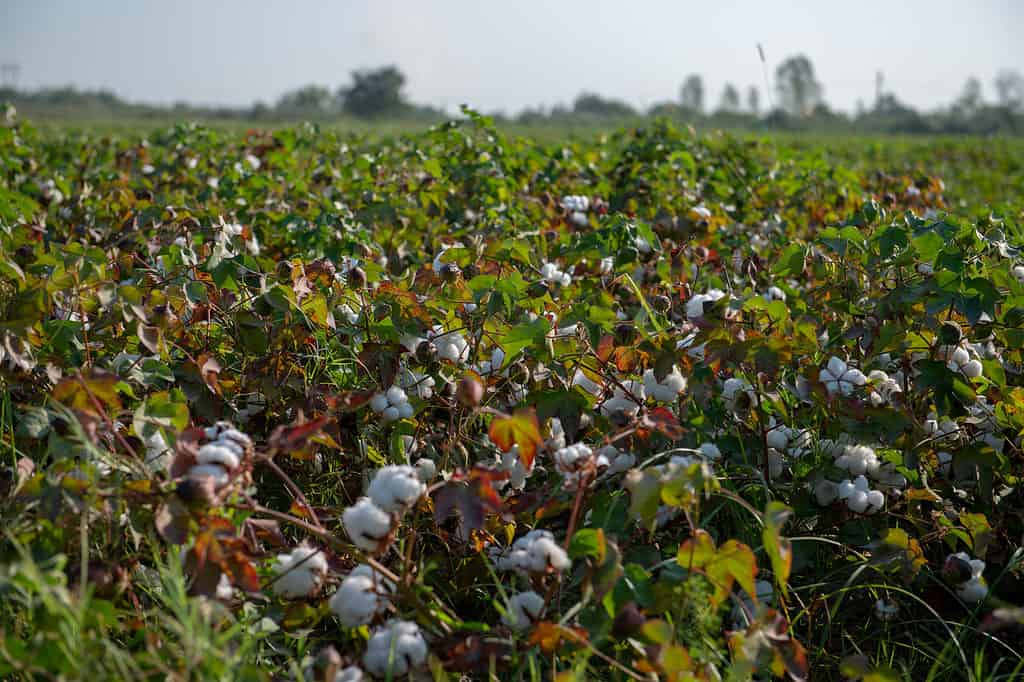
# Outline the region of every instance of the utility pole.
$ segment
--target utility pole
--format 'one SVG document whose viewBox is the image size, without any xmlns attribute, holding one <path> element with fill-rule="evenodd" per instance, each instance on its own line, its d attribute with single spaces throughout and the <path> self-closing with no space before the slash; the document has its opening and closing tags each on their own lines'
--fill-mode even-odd
<svg viewBox="0 0 1024 682">
<path fill-rule="evenodd" d="M 877 110 L 880 108 L 884 86 L 884 73 L 880 69 L 876 71 L 875 82 L 875 109 Z"/>
</svg>

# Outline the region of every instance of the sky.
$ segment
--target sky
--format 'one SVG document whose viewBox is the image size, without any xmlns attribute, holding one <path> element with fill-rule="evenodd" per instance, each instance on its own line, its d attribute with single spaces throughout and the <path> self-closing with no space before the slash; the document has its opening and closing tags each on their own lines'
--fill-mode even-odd
<svg viewBox="0 0 1024 682">
<path fill-rule="evenodd" d="M 29 88 L 71 85 L 84 89 L 107 89 L 132 102 L 248 105 L 257 100 L 272 103 L 285 91 L 310 82 L 335 87 L 348 83 L 351 70 L 395 63 L 407 76 L 406 93 L 412 101 L 456 111 L 462 102 L 484 111 L 514 112 L 528 106 L 568 104 L 583 90 L 620 98 L 639 108 L 678 97 L 680 84 L 690 72 L 703 75 L 708 105 L 715 105 L 727 81 L 745 93 L 750 84 L 759 87 L 765 106 L 765 81 L 756 45 L 763 44 L 769 73 L 787 56 L 803 52 L 812 60 L 827 101 L 835 108 L 852 112 L 858 101 L 873 103 L 876 71 L 884 72 L 885 86 L 907 104 L 926 110 L 949 104 L 970 75 L 980 77 L 986 97 L 993 98 L 992 79 L 1000 68 L 1024 69 L 1024 0 L 760 0 L 518 0 L 502 3 L 479 0 L 160 0 L 0 0 L 0 64 L 19 64 L 18 87 Z"/>
</svg>

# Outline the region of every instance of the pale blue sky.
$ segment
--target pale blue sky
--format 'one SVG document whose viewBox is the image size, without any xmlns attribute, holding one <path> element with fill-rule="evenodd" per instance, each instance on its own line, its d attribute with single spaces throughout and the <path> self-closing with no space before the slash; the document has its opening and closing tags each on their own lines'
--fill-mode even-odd
<svg viewBox="0 0 1024 682">
<path fill-rule="evenodd" d="M 804 52 L 812 59 L 831 105 L 851 111 L 859 99 L 872 102 L 875 70 L 883 69 L 888 87 L 914 106 L 932 108 L 952 101 L 969 75 L 981 77 L 987 97 L 992 97 L 991 79 L 1001 67 L 1024 69 L 1024 0 L 863 0 L 821 1 L 517 0 L 503 4 L 478 0 L 318 0 L 0 0 L 0 63 L 19 63 L 23 88 L 72 84 L 84 88 L 108 88 L 131 100 L 164 103 L 176 100 L 235 105 L 274 100 L 285 90 L 311 81 L 336 87 L 356 68 L 396 62 L 408 77 L 407 92 L 413 100 L 455 110 L 462 101 L 484 110 L 517 110 L 527 105 L 568 103 L 583 89 L 618 96 L 640 107 L 677 96 L 680 81 L 690 72 L 702 73 L 713 105 L 727 80 L 742 88 L 764 85 L 755 44 L 763 43 L 771 68 L 789 54 Z"/>
</svg>

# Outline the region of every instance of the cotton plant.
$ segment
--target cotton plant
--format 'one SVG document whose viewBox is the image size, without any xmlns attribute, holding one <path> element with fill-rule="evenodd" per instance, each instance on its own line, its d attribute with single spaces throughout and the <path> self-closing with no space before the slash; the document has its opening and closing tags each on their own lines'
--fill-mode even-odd
<svg viewBox="0 0 1024 682">
<path fill-rule="evenodd" d="M 833 356 L 819 374 L 819 381 L 824 384 L 829 395 L 839 395 L 844 397 L 852 395 L 857 388 L 863 386 L 867 383 L 867 378 L 859 369 L 848 366 L 846 362 L 837 357 Z"/>
<path fill-rule="evenodd" d="M 417 469 L 408 465 L 389 465 L 377 470 L 367 489 L 367 496 L 379 509 L 391 514 L 403 514 L 425 494 L 426 486 L 420 479 Z"/>
<path fill-rule="evenodd" d="M 402 677 L 425 666 L 429 649 L 418 625 L 412 622 L 399 619 L 393 619 L 376 629 L 369 638 L 363 660 L 364 668 L 373 675 L 380 677 L 391 675 L 395 677 Z"/>
<path fill-rule="evenodd" d="M 405 391 L 399 385 L 393 385 L 383 392 L 375 394 L 371 399 L 369 404 L 372 410 L 380 415 L 384 422 L 388 423 L 403 419 L 411 418 L 415 413 L 415 409 L 411 404 Z"/>
<path fill-rule="evenodd" d="M 286 599 L 297 599 L 311 597 L 321 588 L 326 577 L 328 567 L 326 558 L 321 550 L 307 545 L 300 545 L 288 553 L 277 555 L 274 567 L 275 579 L 271 585 L 275 594 Z"/>
</svg>

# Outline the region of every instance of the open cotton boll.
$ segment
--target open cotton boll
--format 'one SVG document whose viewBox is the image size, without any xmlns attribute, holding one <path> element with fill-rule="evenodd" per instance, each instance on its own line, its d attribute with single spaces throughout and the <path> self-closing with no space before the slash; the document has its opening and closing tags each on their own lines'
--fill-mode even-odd
<svg viewBox="0 0 1024 682">
<path fill-rule="evenodd" d="M 380 414 L 384 422 L 388 423 L 402 419 L 410 418 L 415 414 L 415 410 L 409 401 L 405 391 L 397 385 L 393 385 L 384 392 L 375 394 L 370 401 L 370 408 Z"/>
<path fill-rule="evenodd" d="M 583 212 L 589 211 L 590 202 L 589 197 L 581 195 L 568 195 L 562 198 L 561 203 L 562 207 L 566 210 L 576 212 L 576 211 Z"/>
<path fill-rule="evenodd" d="M 571 562 L 565 550 L 555 542 L 553 538 L 541 537 L 532 542 L 527 551 L 530 568 L 534 572 L 546 572 L 550 570 L 560 572 L 565 570 L 571 566 Z"/>
<path fill-rule="evenodd" d="M 391 591 L 389 584 L 381 580 L 376 580 L 371 567 L 361 564 L 345 578 L 329 602 L 329 607 L 344 627 L 357 627 L 368 624 L 379 613 L 383 612 L 387 605 L 386 594 Z"/>
<path fill-rule="evenodd" d="M 390 673 L 394 678 L 403 677 L 410 672 L 423 666 L 427 660 L 428 648 L 418 626 L 413 622 L 393 619 L 374 631 L 368 642 L 363 661 L 365 667 L 373 676 L 384 677 Z"/>
<path fill-rule="evenodd" d="M 713 460 L 717 460 L 721 458 L 722 454 L 718 446 L 714 443 L 704 443 L 697 448 L 702 456 L 706 459 Z"/>
<path fill-rule="evenodd" d="M 787 300 L 787 296 L 783 290 L 777 286 L 771 286 L 767 291 L 765 298 L 770 301 L 774 301 L 776 300 L 785 302 Z"/>
<path fill-rule="evenodd" d="M 562 286 L 569 286 L 572 281 L 571 275 L 559 268 L 557 264 L 550 262 L 544 262 L 540 269 L 541 278 L 548 283 L 555 284 Z"/>
<path fill-rule="evenodd" d="M 469 353 L 469 347 L 465 338 L 457 332 L 437 336 L 433 341 L 438 352 L 438 358 L 457 364 L 463 363 L 468 359 Z"/>
<path fill-rule="evenodd" d="M 564 472 L 571 472 L 577 470 L 583 462 L 590 459 L 593 454 L 592 449 L 582 443 L 579 443 L 558 449 L 553 455 L 554 462 L 559 471 Z"/>
<path fill-rule="evenodd" d="M 197 456 L 197 462 L 200 464 L 216 464 L 228 469 L 234 469 L 239 466 L 240 460 L 239 455 L 231 448 L 217 442 L 203 445 L 199 450 Z"/>
<path fill-rule="evenodd" d="M 521 631 L 530 627 L 542 614 L 544 607 L 544 598 L 533 590 L 515 594 L 509 600 L 507 612 L 502 617 L 502 622 L 514 630 Z"/>
<path fill-rule="evenodd" d="M 597 455 L 599 462 L 603 459 L 607 464 L 606 474 L 611 475 L 621 473 L 629 470 L 635 465 L 636 457 L 631 453 L 619 451 L 614 445 L 607 445 L 597 451 Z"/>
<path fill-rule="evenodd" d="M 1012 275 L 1020 282 L 1024 285 L 1024 265 L 1017 265 L 1012 268 Z"/>
<path fill-rule="evenodd" d="M 389 465 L 377 470 L 367 490 L 367 495 L 378 508 L 386 512 L 393 513 L 402 512 L 417 501 L 426 491 L 426 485 L 420 480 L 416 469 L 407 465 Z"/>
<path fill-rule="evenodd" d="M 602 415 L 610 417 L 620 412 L 626 416 L 633 417 L 639 410 L 640 405 L 636 401 L 643 401 L 645 397 L 645 390 L 643 384 L 638 381 L 632 380 L 622 383 L 621 387 L 616 387 L 611 398 L 604 401 L 599 409 Z M 629 394 L 635 395 L 635 400 Z"/>
<path fill-rule="evenodd" d="M 343 524 L 352 542 L 365 551 L 372 552 L 378 551 L 387 539 L 391 529 L 392 519 L 390 515 L 375 505 L 369 497 L 362 497 L 353 505 L 345 509 L 342 515 Z"/>
<path fill-rule="evenodd" d="M 872 474 L 878 471 L 880 465 L 880 461 L 872 448 L 862 445 L 850 445 L 845 448 L 843 452 L 835 461 L 835 465 L 840 468 L 844 469 L 855 475 Z"/>
<path fill-rule="evenodd" d="M 877 407 L 891 402 L 895 394 L 902 393 L 902 389 L 899 383 L 885 372 L 880 370 L 873 370 L 868 375 L 868 379 L 871 389 L 869 395 L 869 399 L 873 406 Z"/>
<path fill-rule="evenodd" d="M 982 363 L 977 358 L 972 358 L 969 351 L 962 347 L 957 347 L 950 355 L 947 365 L 950 370 L 960 372 L 969 378 L 976 378 L 982 376 L 983 370 Z"/>
<path fill-rule="evenodd" d="M 725 292 L 718 289 L 711 289 L 705 293 L 692 296 L 688 301 L 686 305 L 686 312 L 688 319 L 695 319 L 703 317 L 707 308 L 715 302 L 725 297 Z"/>
<path fill-rule="evenodd" d="M 415 463 L 416 472 L 420 480 L 425 483 L 434 479 L 437 475 L 437 465 L 433 460 L 426 458 L 420 458 Z"/>
<path fill-rule="evenodd" d="M 644 372 L 643 381 L 646 395 L 660 402 L 672 402 L 682 393 L 686 390 L 687 381 L 679 372 L 677 367 L 673 365 L 670 372 L 662 379 L 658 380 L 654 370 L 650 368 Z"/>
<path fill-rule="evenodd" d="M 274 568 L 274 572 L 279 576 L 272 584 L 274 593 L 287 599 L 295 599 L 310 596 L 318 590 L 326 576 L 327 570 L 327 562 L 323 553 L 318 549 L 300 545 L 287 554 L 281 554 L 277 556 Z"/>
<path fill-rule="evenodd" d="M 827 479 L 819 479 L 813 486 L 813 492 L 816 502 L 821 506 L 828 506 L 835 502 L 840 497 L 839 488 L 839 484 Z"/>
<path fill-rule="evenodd" d="M 756 402 L 756 395 L 751 384 L 743 378 L 733 377 L 726 380 L 723 385 L 722 392 L 722 396 L 728 410 L 733 413 L 739 415 L 745 414 L 753 407 Z"/>
<path fill-rule="evenodd" d="M 577 369 L 573 375 L 572 384 L 574 386 L 578 386 L 586 392 L 596 396 L 602 392 L 602 385 L 591 379 L 581 370 Z"/>
<path fill-rule="evenodd" d="M 856 387 L 866 385 L 867 377 L 858 369 L 848 367 L 847 363 L 837 357 L 833 356 L 819 374 L 819 380 L 825 385 L 827 392 L 831 395 L 838 394 L 844 396 L 852 395 Z"/>
<path fill-rule="evenodd" d="M 229 480 L 229 475 L 225 468 L 219 465 L 213 464 L 199 464 L 189 469 L 187 476 L 189 479 L 198 480 L 205 478 L 212 478 L 214 487 L 218 488 L 227 484 Z"/>
<path fill-rule="evenodd" d="M 145 448 L 145 463 L 151 472 L 162 471 L 166 471 L 171 461 L 171 450 L 161 430 L 157 429 L 153 434 L 143 439 L 143 444 Z"/>
</svg>

